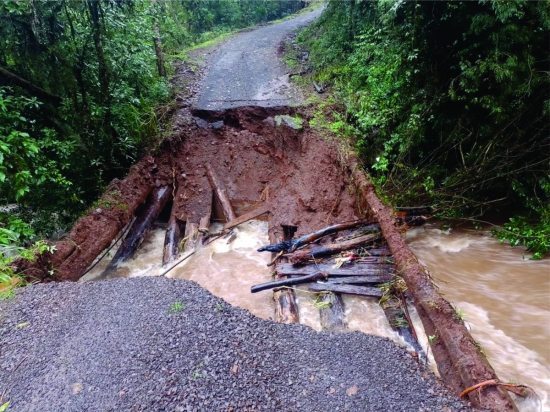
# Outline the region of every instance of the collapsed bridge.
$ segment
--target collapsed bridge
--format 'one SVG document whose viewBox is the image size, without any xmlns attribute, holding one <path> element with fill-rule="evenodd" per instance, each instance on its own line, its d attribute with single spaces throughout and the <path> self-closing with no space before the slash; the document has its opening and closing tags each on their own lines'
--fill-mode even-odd
<svg viewBox="0 0 550 412">
<path fill-rule="evenodd" d="M 441 378 L 457 393 L 484 382 L 493 382 L 469 393 L 468 397 L 474 405 L 491 410 L 514 410 L 515 406 L 506 391 L 499 386 L 496 375 L 452 307 L 438 292 L 428 274 L 405 244 L 396 214 L 380 202 L 373 187 L 353 156 L 344 152 L 338 144 L 320 136 L 307 126 L 308 112 L 286 107 L 280 108 L 246 107 L 219 112 L 201 113 L 202 118 L 187 130 L 164 142 L 157 152 L 139 161 L 123 180 L 114 181 L 87 215 L 78 220 L 69 234 L 57 243 L 55 252 L 32 263 L 20 262 L 20 269 L 29 279 L 77 281 L 120 237 L 124 239 L 104 277 L 116 276 L 116 265 L 133 255 L 147 231 L 162 213 L 166 214 L 168 223 L 163 262 L 168 270 L 217 234 L 209 232 L 210 222 L 225 221 L 224 232 L 248 219 L 261 217 L 268 220 L 270 246 L 265 250 L 273 252 L 274 283 L 256 286 L 253 292 L 274 287 L 276 321 L 288 323 L 299 322 L 292 287 L 303 283 L 329 304 L 320 309 L 323 326 L 330 330 L 345 330 L 340 296 L 346 293 L 388 299 L 384 308 L 390 324 L 415 348 L 420 359 L 426 356 L 419 346 L 407 312 L 408 305 L 414 306 L 420 316 L 426 335 L 438 337 L 429 341 Z"/>
</svg>

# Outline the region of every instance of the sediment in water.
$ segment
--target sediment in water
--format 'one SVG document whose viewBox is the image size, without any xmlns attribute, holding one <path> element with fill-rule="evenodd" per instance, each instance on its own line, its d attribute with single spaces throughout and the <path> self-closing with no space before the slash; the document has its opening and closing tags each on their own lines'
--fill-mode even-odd
<svg viewBox="0 0 550 412">
<path fill-rule="evenodd" d="M 117 193 L 121 201 L 108 203 L 79 220 L 67 238 L 58 243 L 56 253 L 26 268 L 34 273 L 46 273 L 53 270 L 55 280 L 78 280 L 100 252 L 112 242 L 153 188 L 164 185 L 172 185 L 175 196 L 169 214 L 185 220 L 187 225 L 199 225 L 206 215 L 214 221 L 222 219 L 221 209 L 212 203 L 212 189 L 207 176 L 207 166 L 218 176 L 238 216 L 262 204 L 269 204 L 268 232 L 270 240 L 283 238 L 282 225 L 294 225 L 298 227 L 297 236 L 315 231 L 330 224 L 350 221 L 366 215 L 374 217 L 380 224 L 397 264 L 411 291 L 427 332 L 439 336 L 441 340 L 430 342 L 442 376 L 457 392 L 482 380 L 495 377 L 494 372 L 482 356 L 466 329 L 453 318 L 454 312 L 448 303 L 434 289 L 424 269 L 419 265 L 395 228 L 391 211 L 381 204 L 364 174 L 356 166 L 356 160 L 342 157 L 336 143 L 322 138 L 306 126 L 299 130 L 275 122 L 274 117 L 279 114 L 300 114 L 297 109 L 246 107 L 215 113 L 199 113 L 205 118 L 164 142 L 156 155 L 148 157 L 138 164 L 124 180 L 114 183 L 116 190 L 106 193 Z M 499 388 L 490 388 L 470 396 L 472 402 L 491 410 L 514 410 L 514 405 Z M 430 312 L 428 299 L 441 310 Z M 357 193 L 348 189 L 357 188 Z"/>
</svg>

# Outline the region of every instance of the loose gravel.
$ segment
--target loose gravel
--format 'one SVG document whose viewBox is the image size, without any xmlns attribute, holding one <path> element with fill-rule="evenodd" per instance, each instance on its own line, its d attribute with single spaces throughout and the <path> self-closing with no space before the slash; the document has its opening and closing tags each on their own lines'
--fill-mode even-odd
<svg viewBox="0 0 550 412">
<path fill-rule="evenodd" d="M 404 350 L 387 339 L 358 333 L 320 333 L 300 325 L 284 325 L 259 319 L 244 310 L 232 307 L 191 282 L 161 278 L 136 278 L 83 283 L 58 283 L 40 284 L 20 289 L 15 298 L 0 303 L 0 393 L 11 402 L 9 411 L 230 411 L 234 410 L 337 411 L 462 411 L 470 409 L 446 390 Z"/>
</svg>

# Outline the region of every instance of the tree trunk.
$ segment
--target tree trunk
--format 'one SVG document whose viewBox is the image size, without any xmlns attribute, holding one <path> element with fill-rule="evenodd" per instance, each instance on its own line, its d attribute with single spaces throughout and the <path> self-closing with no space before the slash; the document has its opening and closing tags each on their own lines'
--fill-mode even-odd
<svg viewBox="0 0 550 412">
<path fill-rule="evenodd" d="M 275 304 L 275 318 L 277 322 L 284 323 L 298 323 L 299 319 L 298 308 L 296 303 L 295 292 L 291 289 L 282 289 L 274 292 L 273 297 Z M 291 240 L 297 228 L 291 225 L 283 225 L 283 241 L 287 241 Z M 270 241 L 274 242 L 276 240 L 271 231 L 269 231 Z M 275 278 L 278 279 L 285 279 L 276 273 Z M 282 261 L 287 260 L 283 256 Z"/>
<path fill-rule="evenodd" d="M 162 48 L 162 42 L 161 38 L 159 22 L 158 18 L 159 10 L 158 11 L 159 4 L 156 0 L 152 0 L 153 16 L 153 42 L 156 58 L 157 69 L 160 77 L 166 77 L 165 62 L 164 56 Z"/>
<path fill-rule="evenodd" d="M 358 237 L 353 239 L 335 243 L 323 245 L 309 250 L 303 250 L 297 251 L 288 255 L 287 256 L 291 262 L 295 264 L 300 263 L 304 263 L 312 259 L 330 255 L 362 246 L 368 243 L 371 243 L 381 239 L 381 235 L 378 233 L 374 234 L 370 234 Z"/>
<path fill-rule="evenodd" d="M 344 277 L 357 276 L 379 278 L 389 278 L 390 280 L 394 273 L 394 265 L 382 263 L 369 264 L 355 263 L 351 265 L 347 265 L 340 267 L 334 267 L 334 263 L 318 263 L 314 265 L 296 266 L 290 263 L 277 263 L 276 268 L 276 272 L 283 276 L 301 276 L 317 272 L 321 272 L 326 274 L 330 277 Z"/>
<path fill-rule="evenodd" d="M 173 212 L 172 212 L 168 223 L 168 227 L 166 231 L 162 263 L 163 266 L 167 265 L 177 259 L 179 252 L 179 243 L 181 239 L 181 221 L 177 218 Z"/>
<path fill-rule="evenodd" d="M 225 218 L 226 222 L 230 222 L 236 219 L 236 216 L 234 212 L 227 194 L 225 187 L 221 181 L 215 173 L 210 164 L 206 164 L 205 169 L 206 167 L 207 176 L 211 185 L 213 191 L 222 208 Z"/>
<path fill-rule="evenodd" d="M 23 89 L 32 95 L 47 103 L 49 103 L 55 106 L 59 106 L 61 104 L 62 98 L 58 96 L 52 94 L 4 68 L 0 66 L 0 84 L 10 86 L 17 86 Z"/>
<path fill-rule="evenodd" d="M 338 285 L 330 283 L 314 283 L 309 286 L 309 290 L 318 292 L 327 291 L 338 293 L 342 293 L 363 296 L 380 298 L 383 294 L 379 288 L 366 286 L 346 285 Z"/>
<path fill-rule="evenodd" d="M 323 330 L 332 331 L 342 331 L 347 329 L 347 325 L 345 321 L 345 312 L 343 299 L 340 294 L 330 293 L 321 293 L 317 301 L 328 304 L 328 305 L 319 309 L 320 315 L 320 322 Z"/>
<path fill-rule="evenodd" d="M 151 197 L 146 206 L 136 218 L 125 238 L 115 255 L 101 276 L 106 277 L 116 270 L 119 264 L 131 258 L 143 240 L 146 233 L 162 211 L 172 194 L 169 186 L 163 186 L 153 190 Z"/>
</svg>

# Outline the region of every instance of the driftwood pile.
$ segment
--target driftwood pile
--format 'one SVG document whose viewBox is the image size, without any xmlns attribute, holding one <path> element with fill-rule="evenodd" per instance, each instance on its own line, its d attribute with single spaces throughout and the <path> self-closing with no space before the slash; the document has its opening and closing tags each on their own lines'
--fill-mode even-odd
<svg viewBox="0 0 550 412">
<path fill-rule="evenodd" d="M 378 224 L 363 220 L 359 220 L 330 226 L 296 239 L 291 239 L 262 247 L 259 251 L 279 252 L 278 257 L 284 257 L 287 262 L 279 262 L 275 264 L 275 273 L 284 279 L 253 286 L 250 291 L 254 293 L 269 289 L 307 284 L 309 290 L 319 292 L 325 291 L 381 298 L 382 290 L 374 285 L 392 281 L 394 274 L 393 262 L 386 247 L 381 247 L 382 238 Z M 314 245 L 314 243 L 341 232 L 348 232 L 346 236 L 338 238 L 335 242 Z"/>
<path fill-rule="evenodd" d="M 390 324 L 421 356 L 422 352 L 408 313 L 405 292 L 393 286 L 399 279 L 396 275 L 395 264 L 377 223 L 365 220 L 359 220 L 329 226 L 317 231 L 297 238 L 287 237 L 281 242 L 264 246 L 258 250 L 277 253 L 274 262 L 274 275 L 276 280 L 253 286 L 250 292 L 255 293 L 269 289 L 290 291 L 299 285 L 306 290 L 318 294 L 317 301 L 320 305 L 320 317 L 323 328 L 329 330 L 342 330 L 346 328 L 342 295 L 353 295 L 379 299 Z"/>
</svg>

